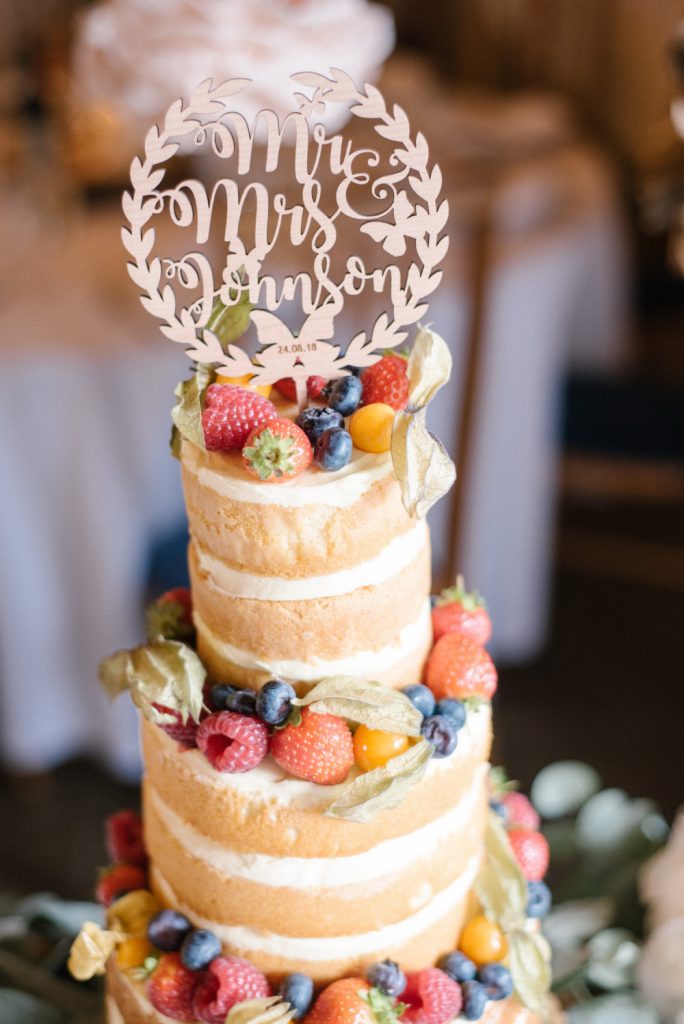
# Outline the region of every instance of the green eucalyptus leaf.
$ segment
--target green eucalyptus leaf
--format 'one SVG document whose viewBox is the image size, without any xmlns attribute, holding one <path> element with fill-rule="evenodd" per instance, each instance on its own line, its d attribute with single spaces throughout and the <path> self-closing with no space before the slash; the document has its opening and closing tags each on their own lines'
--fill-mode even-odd
<svg viewBox="0 0 684 1024">
<path fill-rule="evenodd" d="M 533 782 L 530 793 L 532 801 L 543 818 L 553 819 L 575 814 L 584 803 L 599 790 L 601 783 L 600 777 L 593 767 L 580 761 L 567 760 L 556 762 L 547 766 L 540 771 Z"/>
<path fill-rule="evenodd" d="M 642 823 L 658 809 L 653 801 L 645 799 L 630 799 L 624 791 L 616 788 L 601 791 L 589 799 L 582 807 L 577 817 L 576 826 L 578 846 L 586 852 L 593 853 L 606 852 L 612 855 L 624 853 L 642 837 Z"/>
<path fill-rule="evenodd" d="M 489 816 L 486 834 L 486 847 L 485 860 L 476 880 L 475 887 L 476 894 L 486 915 L 496 921 L 505 930 L 524 924 L 527 901 L 527 885 L 511 847 L 506 831 L 497 815 L 492 811 Z"/>
<path fill-rule="evenodd" d="M 158 724 L 172 724 L 176 721 L 175 712 L 185 722 L 189 717 L 198 722 L 203 705 L 203 689 L 206 677 L 206 672 L 197 654 L 188 646 L 177 641 L 160 640 L 137 647 L 133 650 L 117 652 L 100 664 L 99 679 L 105 691 L 112 699 L 128 688 L 134 702 L 147 719 Z M 161 711 L 154 705 L 159 705 L 169 711 Z"/>
<path fill-rule="evenodd" d="M 572 1006 L 567 1012 L 568 1024 L 660 1024 L 660 1017 L 654 1008 L 638 992 L 633 992 L 600 997 Z"/>
<path fill-rule="evenodd" d="M 606 927 L 612 922 L 614 913 L 614 901 L 606 897 L 569 900 L 554 906 L 544 922 L 544 932 L 554 949 L 563 950 L 576 948 L 584 944 L 590 937 Z"/>
<path fill-rule="evenodd" d="M 10 1024 L 66 1024 L 66 1017 L 61 1011 L 35 996 L 9 988 L 0 988 L 0 1021 Z"/>
<path fill-rule="evenodd" d="M 633 935 L 624 928 L 611 928 L 600 931 L 591 938 L 588 944 L 588 962 L 586 976 L 589 982 L 607 992 L 626 988 L 632 985 L 636 966 L 640 957 L 640 946 Z"/>
<path fill-rule="evenodd" d="M 427 741 L 421 739 L 402 754 L 388 761 L 386 765 L 362 774 L 339 787 L 336 798 L 326 811 L 326 815 L 362 823 L 369 821 L 382 811 L 398 806 L 412 787 L 423 777 L 434 749 Z"/>
<path fill-rule="evenodd" d="M 349 675 L 324 679 L 310 690 L 304 697 L 293 700 L 293 704 L 300 707 L 310 707 L 312 712 L 336 715 L 372 728 L 414 737 L 420 736 L 422 716 L 405 695 L 378 682 L 361 680 Z"/>
<path fill-rule="evenodd" d="M 180 447 L 182 439 L 186 439 L 202 450 L 206 450 L 201 420 L 207 388 L 214 378 L 215 374 L 212 368 L 203 364 L 198 364 L 195 371 L 189 379 L 181 382 L 177 386 L 174 393 L 178 400 L 171 413 L 173 424 L 171 439 L 171 450 L 176 457 L 180 457 Z"/>
<path fill-rule="evenodd" d="M 509 964 L 514 985 L 521 1002 L 534 1012 L 543 1013 L 546 1004 L 551 983 L 551 952 L 547 940 L 538 932 L 529 932 L 522 928 L 516 928 L 508 932 L 507 936 L 509 951 Z"/>
</svg>

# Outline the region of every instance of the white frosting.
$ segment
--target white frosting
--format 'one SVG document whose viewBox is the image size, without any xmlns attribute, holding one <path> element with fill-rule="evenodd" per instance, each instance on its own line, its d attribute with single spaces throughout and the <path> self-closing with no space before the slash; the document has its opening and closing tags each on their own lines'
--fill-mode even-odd
<svg viewBox="0 0 684 1024">
<path fill-rule="evenodd" d="M 236 647 L 220 639 L 207 626 L 195 611 L 194 617 L 197 628 L 209 642 L 213 650 L 239 667 L 250 670 L 263 670 L 274 676 L 306 683 L 339 675 L 349 675 L 373 678 L 390 670 L 420 646 L 430 629 L 430 604 L 427 600 L 418 620 L 401 630 L 395 642 L 376 650 L 356 652 L 345 657 L 332 660 L 312 656 L 308 660 L 262 659 L 245 649 Z"/>
<path fill-rule="evenodd" d="M 247 957 L 253 952 L 307 962 L 324 962 L 385 952 L 405 945 L 445 917 L 464 900 L 476 877 L 481 858 L 477 855 L 470 859 L 464 871 L 448 886 L 439 892 L 415 913 L 399 921 L 370 932 L 351 935 L 328 937 L 294 937 L 259 931 L 243 926 L 223 925 L 195 914 L 177 898 L 169 884 L 156 867 L 152 868 L 156 887 L 164 901 L 188 916 L 196 926 L 213 931 L 223 943 Z"/>
<path fill-rule="evenodd" d="M 428 532 L 426 521 L 418 521 L 410 530 L 396 537 L 375 557 L 349 568 L 325 575 L 300 578 L 270 577 L 236 570 L 217 559 L 199 544 L 194 544 L 201 570 L 207 574 L 214 588 L 231 597 L 270 601 L 304 601 L 325 597 L 339 596 L 363 587 L 380 585 L 395 577 L 412 562 L 427 542 Z"/>
<path fill-rule="evenodd" d="M 380 843 L 365 852 L 350 856 L 325 858 L 277 857 L 255 853 L 241 853 L 214 841 L 183 821 L 164 802 L 154 789 L 150 789 L 151 800 L 156 813 L 177 842 L 194 856 L 207 863 L 220 875 L 239 878 L 267 886 L 309 890 L 352 886 L 397 874 L 432 855 L 440 842 L 464 830 L 472 816 L 480 798 L 488 766 L 482 764 L 473 785 L 460 801 L 445 814 L 424 826 L 409 833 Z"/>
<path fill-rule="evenodd" d="M 189 773 L 195 780 L 219 789 L 231 789 L 248 795 L 251 801 L 264 804 L 275 803 L 303 810 L 325 807 L 335 799 L 342 786 L 321 786 L 315 783 L 293 778 L 280 768 L 270 755 L 249 772 L 237 773 L 217 772 L 198 749 L 186 750 L 179 758 L 176 743 L 161 730 L 157 730 L 158 739 L 166 754 L 181 771 Z M 491 711 L 489 705 L 483 705 L 476 711 L 469 711 L 465 725 L 459 733 L 457 750 L 449 758 L 433 759 L 428 764 L 426 779 L 437 779 L 440 772 L 453 765 L 455 759 L 469 760 L 474 752 L 482 749 L 490 725 Z M 359 771 L 353 767 L 347 779 L 352 779 Z"/>
<path fill-rule="evenodd" d="M 354 504 L 375 484 L 392 474 L 391 454 L 374 455 L 355 450 L 352 458 L 348 465 L 333 473 L 311 470 L 283 483 L 269 484 L 252 479 L 245 471 L 240 459 L 228 455 L 223 458 L 220 470 L 201 465 L 201 454 L 195 446 L 184 443 L 182 458 L 187 468 L 196 474 L 201 485 L 230 500 L 253 504 L 300 508 L 313 505 L 323 505 L 335 508 L 345 508 Z"/>
</svg>

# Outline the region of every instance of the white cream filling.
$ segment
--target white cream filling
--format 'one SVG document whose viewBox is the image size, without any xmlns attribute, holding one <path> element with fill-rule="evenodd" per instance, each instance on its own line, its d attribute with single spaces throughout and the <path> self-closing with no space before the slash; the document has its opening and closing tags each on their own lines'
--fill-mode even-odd
<svg viewBox="0 0 684 1024">
<path fill-rule="evenodd" d="M 402 947 L 426 931 L 456 908 L 466 897 L 475 879 L 481 859 L 479 854 L 470 859 L 464 871 L 448 886 L 439 892 L 415 913 L 399 921 L 370 932 L 335 937 L 292 937 L 261 931 L 238 925 L 224 925 L 193 913 L 191 909 L 178 900 L 171 887 L 156 866 L 151 869 L 155 879 L 155 887 L 164 901 L 189 917 L 196 926 L 212 930 L 223 943 L 247 958 L 251 952 L 308 962 L 324 962 L 382 953 Z"/>
<path fill-rule="evenodd" d="M 418 619 L 400 631 L 396 641 L 377 650 L 356 652 L 338 659 L 325 659 L 314 656 L 305 661 L 281 659 L 262 659 L 250 652 L 220 639 L 207 626 L 201 617 L 195 611 L 194 616 L 197 629 L 211 645 L 213 651 L 243 669 L 264 671 L 284 679 L 307 683 L 338 675 L 349 675 L 373 678 L 393 668 L 418 648 L 429 634 L 431 618 L 430 602 L 426 601 Z"/>
<path fill-rule="evenodd" d="M 184 443 L 182 457 L 188 469 L 197 475 L 199 483 L 222 497 L 246 503 L 287 507 L 304 507 L 314 505 L 325 505 L 337 508 L 344 508 L 355 504 L 373 485 L 392 474 L 392 461 L 389 453 L 379 455 L 366 453 L 355 450 L 351 462 L 345 467 L 332 473 L 316 470 L 309 470 L 293 479 L 279 484 L 256 481 L 247 474 L 239 457 L 225 456 L 220 471 L 201 464 L 202 456 L 195 446 Z"/>
<path fill-rule="evenodd" d="M 268 757 L 249 772 L 239 773 L 217 772 L 198 749 L 187 750 L 179 756 L 176 743 L 161 730 L 157 730 L 157 737 L 166 757 L 180 770 L 189 774 L 193 779 L 220 789 L 229 789 L 248 794 L 251 801 L 266 804 L 274 803 L 302 810 L 324 808 L 336 798 L 342 786 L 325 786 L 292 777 L 282 770 L 272 758 Z M 437 781 L 440 773 L 453 766 L 455 760 L 468 760 L 484 747 L 490 726 L 491 710 L 490 705 L 483 705 L 476 711 L 469 711 L 465 725 L 459 733 L 457 750 L 449 758 L 433 759 L 429 762 L 425 778 Z M 358 775 L 358 770 L 353 768 L 347 781 Z"/>
<path fill-rule="evenodd" d="M 156 813 L 175 840 L 193 856 L 205 862 L 225 878 L 235 877 L 266 886 L 303 890 L 340 888 L 399 874 L 433 854 L 440 842 L 466 829 L 481 797 L 488 766 L 484 764 L 479 767 L 473 786 L 453 808 L 435 820 L 407 834 L 381 842 L 365 852 L 349 856 L 324 858 L 278 857 L 256 853 L 242 853 L 212 840 L 182 820 L 150 786 L 149 793 Z"/>
<path fill-rule="evenodd" d="M 200 567 L 208 575 L 213 586 L 224 594 L 232 597 L 271 601 L 303 601 L 342 595 L 367 586 L 376 586 L 392 579 L 411 563 L 427 541 L 427 526 L 424 521 L 420 521 L 408 531 L 396 537 L 375 557 L 350 568 L 324 575 L 299 578 L 269 577 L 236 570 L 215 558 L 199 544 L 195 545 Z"/>
</svg>

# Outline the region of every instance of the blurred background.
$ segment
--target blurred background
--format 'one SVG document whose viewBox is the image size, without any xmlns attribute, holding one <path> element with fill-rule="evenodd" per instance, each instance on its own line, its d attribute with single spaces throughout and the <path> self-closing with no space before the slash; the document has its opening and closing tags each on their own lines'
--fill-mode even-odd
<svg viewBox="0 0 684 1024">
<path fill-rule="evenodd" d="M 682 799 L 681 743 L 684 613 L 684 286 L 677 266 L 684 209 L 684 151 L 669 114 L 684 63 L 675 46 L 684 3 L 664 0 L 398 0 L 388 5 L 341 0 L 0 0 L 0 715 L 4 772 L 0 803 L 0 887 L 21 891 L 49 888 L 69 897 L 85 897 L 102 854 L 99 821 L 113 809 L 137 802 L 138 757 L 135 718 L 127 700 L 109 707 L 96 684 L 99 658 L 138 641 L 146 597 L 185 581 L 185 531 L 177 463 L 166 454 L 172 391 L 188 364 L 142 308 L 125 270 L 120 203 L 129 165 L 150 123 L 201 79 L 248 75 L 264 83 L 264 105 L 279 104 L 289 72 L 343 67 L 358 81 L 375 81 L 425 135 L 444 173 L 451 241 L 443 284 L 431 303 L 430 319 L 452 348 L 456 376 L 431 409 L 431 427 L 456 457 L 460 481 L 432 515 L 436 589 L 453 581 L 458 570 L 486 596 L 494 625 L 493 653 L 500 668 L 496 759 L 526 785 L 545 763 L 576 757 L 594 764 L 607 784 L 654 798 L 670 817 Z"/>
</svg>

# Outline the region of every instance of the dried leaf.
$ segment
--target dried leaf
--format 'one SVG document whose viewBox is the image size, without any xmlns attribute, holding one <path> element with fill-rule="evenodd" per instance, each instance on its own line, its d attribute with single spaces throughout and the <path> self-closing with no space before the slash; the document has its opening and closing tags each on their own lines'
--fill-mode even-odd
<svg viewBox="0 0 684 1024">
<path fill-rule="evenodd" d="M 546 1005 L 551 981 L 551 952 L 547 941 L 540 933 L 527 931 L 522 928 L 516 928 L 507 935 L 509 951 L 509 964 L 516 992 L 522 1002 L 533 1012 L 543 1013 Z"/>
<path fill-rule="evenodd" d="M 496 814 L 492 812 L 489 817 L 486 835 L 486 857 L 475 884 L 476 894 L 486 914 L 497 922 L 505 930 L 522 926 L 524 922 L 527 902 L 527 885 L 513 852 L 505 830 Z"/>
<path fill-rule="evenodd" d="M 113 903 L 107 911 L 107 923 L 110 930 L 124 933 L 131 936 L 144 936 L 147 932 L 147 927 L 151 918 L 162 908 L 160 903 L 152 893 L 145 889 L 131 890 Z"/>
<path fill-rule="evenodd" d="M 303 697 L 292 702 L 300 707 L 310 707 L 313 712 L 336 715 L 369 727 L 408 736 L 420 736 L 421 715 L 404 694 L 374 681 L 366 681 L 350 676 L 325 678 Z"/>
<path fill-rule="evenodd" d="M 435 502 L 448 492 L 456 478 L 455 466 L 442 444 L 426 430 L 424 408 L 413 414 L 410 409 L 401 411 L 396 414 L 392 435 L 391 452 L 394 471 L 401 487 L 402 501 L 409 515 L 423 518 Z"/>
<path fill-rule="evenodd" d="M 291 1007 L 289 1003 L 281 1000 L 280 996 L 270 996 L 272 997 L 261 998 L 244 1001 L 232 1007 L 227 1016 L 225 1024 L 287 1024 L 294 1019 L 295 1010 Z"/>
<path fill-rule="evenodd" d="M 370 820 L 382 811 L 396 807 L 401 803 L 410 789 L 423 777 L 434 749 L 428 742 L 422 739 L 403 754 L 388 761 L 386 765 L 361 775 L 349 783 L 344 784 L 335 800 L 326 811 L 327 815 L 357 822 L 364 823 Z"/>
<path fill-rule="evenodd" d="M 447 345 L 441 337 L 427 328 L 420 326 L 408 360 L 407 371 L 410 386 L 409 397 L 409 407 L 421 408 L 427 405 L 441 388 L 450 379 L 452 368 L 452 357 Z"/>
<path fill-rule="evenodd" d="M 203 687 L 207 673 L 196 653 L 188 646 L 177 641 L 159 640 L 128 651 L 120 651 L 101 662 L 99 669 L 100 682 L 110 698 L 114 698 L 126 689 L 130 690 L 132 699 L 147 719 L 158 724 L 173 724 L 176 720 L 176 712 L 185 722 L 189 717 L 198 722 L 203 703 Z M 169 711 L 159 710 L 158 705 Z"/>
<path fill-rule="evenodd" d="M 85 981 L 95 976 L 104 974 L 107 960 L 121 939 L 121 935 L 117 932 L 104 930 L 92 922 L 85 922 L 81 931 L 72 944 L 68 962 L 69 971 L 76 980 Z"/>
<path fill-rule="evenodd" d="M 182 381 L 177 386 L 174 393 L 178 400 L 171 413 L 173 424 L 171 439 L 171 450 L 175 457 L 180 457 L 180 444 L 182 437 L 188 440 L 204 451 L 205 445 L 201 419 L 205 396 L 207 388 L 214 378 L 214 372 L 212 368 L 203 364 L 198 364 L 196 370 L 189 380 Z"/>
<path fill-rule="evenodd" d="M 249 298 L 248 290 L 242 291 L 238 297 L 234 288 L 231 292 L 231 298 L 238 298 L 233 304 L 229 305 L 224 304 L 219 298 L 215 300 L 207 323 L 202 325 L 204 329 L 214 334 L 219 340 L 223 349 L 240 338 L 248 329 L 250 322 L 250 315 L 252 308 Z"/>
</svg>

